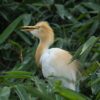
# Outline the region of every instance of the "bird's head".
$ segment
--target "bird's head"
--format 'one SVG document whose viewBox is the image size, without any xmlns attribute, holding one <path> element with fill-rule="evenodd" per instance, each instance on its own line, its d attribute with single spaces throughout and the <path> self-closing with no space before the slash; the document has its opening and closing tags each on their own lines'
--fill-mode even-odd
<svg viewBox="0 0 100 100">
<path fill-rule="evenodd" d="M 44 21 L 40 21 L 42 22 L 38 22 L 36 25 L 32 26 L 24 26 L 22 27 L 22 31 L 30 31 L 31 34 L 36 37 L 43 41 L 47 40 L 50 42 L 53 42 L 54 38 L 54 33 L 52 29 L 49 25 L 48 22 Z M 46 41 L 46 42 L 47 42 L 48 41 Z"/>
</svg>

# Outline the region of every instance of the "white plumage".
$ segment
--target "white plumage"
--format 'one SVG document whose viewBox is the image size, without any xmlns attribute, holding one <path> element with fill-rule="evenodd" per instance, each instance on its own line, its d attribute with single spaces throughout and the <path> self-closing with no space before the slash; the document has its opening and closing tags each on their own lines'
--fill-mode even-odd
<svg viewBox="0 0 100 100">
<path fill-rule="evenodd" d="M 40 58 L 40 63 L 42 66 L 42 72 L 44 77 L 47 78 L 51 78 L 48 76 L 52 75 L 57 76 L 63 76 L 67 78 L 73 82 L 70 82 L 63 79 L 62 80 L 64 86 L 73 90 L 75 90 L 76 73 L 73 67 L 74 67 L 72 62 L 72 64 L 69 64 L 69 60 L 66 59 L 68 58 L 64 59 L 66 58 L 61 55 L 67 55 L 69 58 L 70 54 L 69 53 L 61 49 L 57 48 L 51 48 L 53 49 L 48 49 L 44 51 Z M 60 60 L 60 61 L 58 60 L 59 58 Z M 65 66 L 64 68 L 62 67 Z"/>
<path fill-rule="evenodd" d="M 23 31 L 30 31 L 32 35 L 37 36 L 35 37 L 39 38 L 40 42 L 36 51 L 35 59 L 36 59 L 37 64 L 42 66 L 42 72 L 44 77 L 47 78 L 52 79 L 48 77 L 51 75 L 58 76 L 62 76 L 67 78 L 71 81 L 73 82 L 70 82 L 63 79 L 61 79 L 64 86 L 73 90 L 75 90 L 75 86 L 77 69 L 78 64 L 76 60 L 69 64 L 70 60 L 72 57 L 72 55 L 67 51 L 63 50 L 59 48 L 53 48 L 49 49 L 50 45 L 52 45 L 54 41 L 54 33 L 52 29 L 47 22 L 43 21 L 38 23 L 34 26 L 25 26 L 23 27 Z"/>
</svg>

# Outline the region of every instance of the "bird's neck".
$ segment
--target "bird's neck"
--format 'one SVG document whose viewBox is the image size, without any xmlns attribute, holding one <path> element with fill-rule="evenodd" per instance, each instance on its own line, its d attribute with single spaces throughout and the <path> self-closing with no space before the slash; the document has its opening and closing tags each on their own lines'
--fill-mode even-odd
<svg viewBox="0 0 100 100">
<path fill-rule="evenodd" d="M 41 57 L 43 52 L 44 52 L 48 49 L 51 44 L 47 44 L 47 41 L 44 42 L 40 40 L 40 42 L 36 51 L 35 58 L 37 64 L 39 65 L 40 63 L 40 57 Z"/>
<path fill-rule="evenodd" d="M 43 44 L 45 43 L 40 42 L 36 51 L 35 59 L 37 64 L 39 64 L 40 58 L 42 54 L 45 50 L 49 48 L 50 47 L 47 47 Z"/>
<path fill-rule="evenodd" d="M 54 40 L 54 34 L 51 28 L 48 32 L 43 32 L 44 35 L 40 38 L 40 42 L 36 51 L 35 59 L 37 64 L 39 65 L 40 63 L 40 57 L 41 57 L 43 52 L 44 52 L 53 44 Z"/>
</svg>

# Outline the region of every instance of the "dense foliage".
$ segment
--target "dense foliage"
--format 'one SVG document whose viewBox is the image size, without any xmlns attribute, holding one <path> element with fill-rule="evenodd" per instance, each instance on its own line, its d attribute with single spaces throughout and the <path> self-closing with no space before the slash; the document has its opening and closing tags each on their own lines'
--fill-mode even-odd
<svg viewBox="0 0 100 100">
<path fill-rule="evenodd" d="M 0 37 L 0 100 L 100 100 L 100 37 L 100 0 L 80 0 L 82 1 L 74 0 L 0 0 Z M 55 41 L 52 47 L 57 47 L 62 48 L 69 51 L 73 56 L 72 61 L 76 59 L 80 61 L 82 66 L 80 68 L 81 74 L 81 78 L 77 82 L 77 92 L 68 89 L 63 87 L 60 82 L 56 82 L 56 80 L 54 85 L 48 80 L 43 78 L 40 68 L 36 65 L 34 57 L 36 49 L 38 44 L 38 40 L 30 35 L 29 32 L 24 32 L 24 33 L 20 30 L 22 25 L 33 25 L 40 21 L 44 20 L 48 21 L 54 30 L 55 34 Z"/>
</svg>

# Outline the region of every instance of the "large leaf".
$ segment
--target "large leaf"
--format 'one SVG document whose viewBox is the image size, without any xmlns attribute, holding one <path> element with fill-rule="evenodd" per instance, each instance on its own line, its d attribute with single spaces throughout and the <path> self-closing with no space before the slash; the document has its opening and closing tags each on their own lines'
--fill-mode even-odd
<svg viewBox="0 0 100 100">
<path fill-rule="evenodd" d="M 1 34 L 0 37 L 0 44 L 2 44 L 9 36 L 15 29 L 16 27 L 20 22 L 23 18 L 24 15 L 21 15 L 13 21 Z"/>
<path fill-rule="evenodd" d="M 32 74 L 32 73 L 24 71 L 12 71 L 8 72 L 4 72 L 8 75 L 1 75 L 0 77 L 3 78 L 29 78 L 29 79 L 33 77 Z"/>
<path fill-rule="evenodd" d="M 80 55 L 85 52 L 86 48 L 87 50 L 88 48 L 93 46 L 94 44 L 98 39 L 97 37 L 93 36 L 89 38 L 84 44 L 81 52 Z"/>
<path fill-rule="evenodd" d="M 83 63 L 85 61 L 92 48 L 98 40 L 100 38 L 93 36 L 89 38 L 83 45 L 82 51 L 81 51 L 80 55 L 81 55 L 80 59 Z"/>
<path fill-rule="evenodd" d="M 56 82 L 55 85 L 56 90 L 57 88 L 57 93 L 63 96 L 69 100 L 91 100 L 89 98 L 81 94 L 71 90 L 63 87 L 59 85 L 60 84 Z"/>
<path fill-rule="evenodd" d="M 79 57 L 80 56 L 81 56 L 80 60 L 81 58 L 81 61 L 85 61 L 85 60 L 89 53 L 91 49 L 95 44 L 98 40 L 100 38 L 93 36 L 92 36 L 81 46 L 80 46 L 74 55 L 71 60 L 72 61 Z"/>
</svg>

